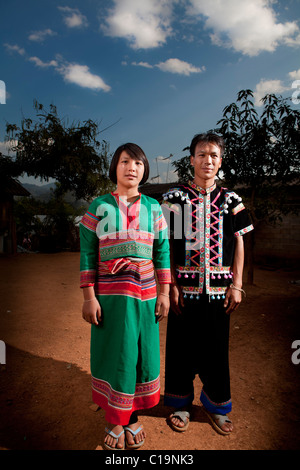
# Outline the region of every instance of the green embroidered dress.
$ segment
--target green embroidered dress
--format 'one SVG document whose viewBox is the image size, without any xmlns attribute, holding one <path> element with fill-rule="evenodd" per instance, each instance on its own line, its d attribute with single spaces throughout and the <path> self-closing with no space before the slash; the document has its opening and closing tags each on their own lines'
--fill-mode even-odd
<svg viewBox="0 0 300 470">
<path fill-rule="evenodd" d="M 111 193 L 97 198 L 93 201 L 80 223 L 81 255 L 80 259 L 81 287 L 93 286 L 101 308 L 102 319 L 98 326 L 92 324 L 91 333 L 91 368 L 93 401 L 106 410 L 106 420 L 114 424 L 127 425 L 133 411 L 152 407 L 158 403 L 160 398 L 160 376 L 159 327 L 155 317 L 156 289 L 155 271 L 159 283 L 170 283 L 169 242 L 167 236 L 167 226 L 159 204 L 155 199 L 140 195 L 133 204 L 128 206 L 115 194 Z"/>
</svg>

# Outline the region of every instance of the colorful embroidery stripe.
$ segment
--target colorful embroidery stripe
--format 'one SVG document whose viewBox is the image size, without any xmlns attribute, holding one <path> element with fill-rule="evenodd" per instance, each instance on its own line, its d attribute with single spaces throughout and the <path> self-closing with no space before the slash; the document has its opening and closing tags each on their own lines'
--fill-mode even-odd
<svg viewBox="0 0 300 470">
<path fill-rule="evenodd" d="M 96 272 L 95 270 L 85 270 L 80 272 L 80 287 L 85 287 L 89 286 L 94 285 Z"/>
<path fill-rule="evenodd" d="M 141 386 L 143 390 L 145 386 L 147 390 L 143 393 L 138 392 L 138 394 L 133 396 L 132 395 L 128 395 L 113 391 L 107 383 L 103 383 L 102 387 L 98 380 L 99 379 L 93 379 L 93 384 L 92 395 L 93 401 L 106 411 L 105 418 L 108 422 L 121 424 L 123 426 L 128 424 L 132 412 L 136 410 L 151 408 L 157 405 L 160 399 L 160 393 L 159 378 L 154 381 L 149 383 L 150 385 L 150 392 L 149 389 L 149 385 L 145 384 L 137 385 L 137 389 Z M 113 393 L 110 395 L 110 390 Z"/>
<path fill-rule="evenodd" d="M 170 271 L 169 269 L 157 268 L 156 271 L 159 284 L 164 284 L 162 283 L 169 284 L 171 283 L 171 276 Z"/>
<path fill-rule="evenodd" d="M 148 300 L 156 298 L 157 292 L 153 264 L 151 260 L 144 261 L 140 261 L 133 261 L 115 274 L 109 274 L 105 263 L 99 263 L 99 272 L 97 282 L 95 288 L 96 295 L 124 295 L 142 300 Z"/>
<path fill-rule="evenodd" d="M 84 216 L 83 216 L 81 220 L 81 224 L 86 228 L 92 231 L 96 232 L 97 224 L 98 226 L 99 221 L 98 217 L 89 212 L 86 212 Z"/>
<path fill-rule="evenodd" d="M 245 209 L 245 207 L 243 203 L 238 204 L 236 207 L 235 206 L 232 210 L 232 213 L 235 215 Z"/>
<path fill-rule="evenodd" d="M 122 230 L 117 232 L 113 232 L 109 234 L 100 235 L 99 239 L 104 246 L 108 246 L 113 245 L 120 242 L 127 241 L 136 241 L 143 242 L 149 244 L 153 244 L 154 234 L 149 232 L 139 230 L 131 229 L 126 230 Z"/>
<path fill-rule="evenodd" d="M 123 243 L 119 242 L 106 247 L 101 244 L 99 248 L 100 254 L 100 259 L 104 261 L 109 259 L 136 255 L 138 257 L 151 259 L 153 250 L 152 245 L 148 245 L 144 243 L 138 243 L 135 241 L 127 241 Z"/>
<path fill-rule="evenodd" d="M 154 226 L 155 232 L 159 232 L 163 231 L 167 229 L 167 224 L 165 219 L 162 213 L 161 213 L 159 217 L 154 221 Z"/>
<path fill-rule="evenodd" d="M 252 224 L 247 227 L 243 229 L 236 232 L 235 231 L 235 236 L 240 236 L 245 234 L 249 232 L 254 229 L 253 225 Z"/>
<path fill-rule="evenodd" d="M 126 394 L 122 392 L 113 390 L 110 384 L 103 380 L 92 377 L 92 389 L 96 392 L 104 397 L 107 401 L 108 405 L 117 408 L 126 410 L 127 409 L 132 409 L 134 400 L 143 397 L 151 396 L 156 393 L 160 390 L 160 377 L 158 377 L 154 380 L 150 382 L 140 384 L 136 384 L 135 394 Z"/>
</svg>

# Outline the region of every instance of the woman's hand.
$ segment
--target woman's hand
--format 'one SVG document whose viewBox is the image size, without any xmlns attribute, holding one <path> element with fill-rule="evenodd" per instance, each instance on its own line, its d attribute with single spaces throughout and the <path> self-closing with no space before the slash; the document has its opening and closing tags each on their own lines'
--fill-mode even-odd
<svg viewBox="0 0 300 470">
<path fill-rule="evenodd" d="M 93 297 L 95 298 L 84 300 L 83 302 L 82 311 L 82 315 L 83 319 L 89 323 L 93 324 L 98 325 L 101 320 L 101 308 L 99 303 L 96 297 Z"/>
<path fill-rule="evenodd" d="M 169 295 L 160 293 L 157 298 L 155 309 L 155 314 L 158 321 L 160 321 L 167 317 L 169 312 L 170 302 Z"/>
</svg>

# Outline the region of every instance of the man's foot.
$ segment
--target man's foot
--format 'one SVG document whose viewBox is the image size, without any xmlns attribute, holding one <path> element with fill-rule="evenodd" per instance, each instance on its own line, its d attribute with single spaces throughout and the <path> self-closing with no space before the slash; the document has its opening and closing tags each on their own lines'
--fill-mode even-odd
<svg viewBox="0 0 300 470">
<path fill-rule="evenodd" d="M 144 443 L 145 437 L 146 439 L 146 434 L 143 428 L 144 427 L 137 422 L 129 425 L 124 428 L 125 429 L 126 447 L 130 449 L 135 449 L 141 447 Z"/>
<path fill-rule="evenodd" d="M 108 425 L 105 429 L 106 435 L 104 441 L 104 446 L 106 449 L 113 450 L 123 450 L 124 448 L 124 441 L 125 439 L 123 426 L 119 425 L 115 425 L 109 424 Z"/>
<path fill-rule="evenodd" d="M 190 413 L 187 411 L 180 410 L 182 411 L 177 411 L 172 414 L 169 418 L 171 428 L 176 431 L 183 432 L 187 429 L 189 424 L 190 418 Z"/>
<path fill-rule="evenodd" d="M 211 413 L 209 412 L 204 408 L 203 409 L 210 420 L 215 430 L 219 433 L 223 435 L 228 435 L 232 433 L 233 429 L 233 424 L 231 420 L 229 419 L 227 415 L 223 415 Z"/>
</svg>

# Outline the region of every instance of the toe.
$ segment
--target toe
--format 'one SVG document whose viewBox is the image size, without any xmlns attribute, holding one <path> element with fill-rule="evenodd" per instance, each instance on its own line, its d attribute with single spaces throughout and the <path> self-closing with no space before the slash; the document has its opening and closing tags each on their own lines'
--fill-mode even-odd
<svg viewBox="0 0 300 470">
<path fill-rule="evenodd" d="M 184 426 L 184 422 L 180 419 L 176 417 L 173 415 L 172 414 L 170 418 L 173 425 L 174 425 L 178 427 L 182 427 Z"/>
</svg>

